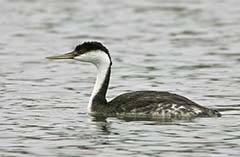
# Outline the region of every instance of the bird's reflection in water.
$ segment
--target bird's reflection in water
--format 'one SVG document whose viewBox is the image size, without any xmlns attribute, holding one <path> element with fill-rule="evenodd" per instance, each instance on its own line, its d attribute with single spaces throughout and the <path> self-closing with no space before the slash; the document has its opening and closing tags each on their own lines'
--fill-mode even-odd
<svg viewBox="0 0 240 157">
<path fill-rule="evenodd" d="M 110 128 L 111 122 L 108 122 L 106 117 L 92 117 L 92 122 L 94 122 L 94 123 L 97 127 L 100 132 L 106 134 L 104 135 L 109 135 L 111 132 L 110 133 L 111 127 Z"/>
</svg>

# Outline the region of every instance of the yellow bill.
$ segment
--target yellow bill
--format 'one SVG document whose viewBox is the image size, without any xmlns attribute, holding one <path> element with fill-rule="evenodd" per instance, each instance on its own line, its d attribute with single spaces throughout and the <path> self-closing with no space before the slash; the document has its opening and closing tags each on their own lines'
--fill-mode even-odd
<svg viewBox="0 0 240 157">
<path fill-rule="evenodd" d="M 61 55 L 58 55 L 46 57 L 48 59 L 73 59 L 75 56 L 76 55 L 72 52 L 64 54 Z"/>
</svg>

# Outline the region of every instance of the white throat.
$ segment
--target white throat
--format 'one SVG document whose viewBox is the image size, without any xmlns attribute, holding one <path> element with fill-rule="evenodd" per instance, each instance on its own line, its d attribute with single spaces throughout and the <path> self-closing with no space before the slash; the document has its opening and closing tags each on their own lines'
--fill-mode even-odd
<svg viewBox="0 0 240 157">
<path fill-rule="evenodd" d="M 90 62 L 94 64 L 96 66 L 97 70 L 97 76 L 95 84 L 89 101 L 88 106 L 88 112 L 91 113 L 92 111 L 93 101 L 95 97 L 100 91 L 103 86 L 103 85 L 108 73 L 108 71 L 111 65 L 111 61 L 109 57 L 105 52 L 99 51 L 92 51 L 75 58 L 77 60 L 85 62 Z"/>
</svg>

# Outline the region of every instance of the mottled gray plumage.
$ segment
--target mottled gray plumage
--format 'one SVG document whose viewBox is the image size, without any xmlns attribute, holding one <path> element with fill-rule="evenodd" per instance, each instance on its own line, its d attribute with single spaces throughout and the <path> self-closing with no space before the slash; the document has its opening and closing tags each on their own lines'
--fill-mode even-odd
<svg viewBox="0 0 240 157">
<path fill-rule="evenodd" d="M 110 108 L 112 107 L 115 108 L 115 113 L 120 115 L 135 116 L 154 118 L 174 118 L 179 119 L 183 118 L 204 117 L 221 116 L 216 110 L 206 108 L 197 104 L 194 102 L 180 95 L 174 94 L 168 92 L 152 91 L 135 91 L 137 92 L 126 93 L 119 96 L 114 99 L 108 103 Z"/>
<path fill-rule="evenodd" d="M 134 91 L 136 92 L 125 93 L 118 96 L 106 104 L 98 105 L 98 108 L 95 108 L 95 112 L 92 113 L 92 115 L 99 116 L 104 116 L 109 117 L 113 116 L 131 118 L 163 119 L 187 119 L 197 117 L 218 117 L 222 115 L 215 110 L 206 108 L 182 96 L 175 94 L 167 92 L 155 91 Z"/>
</svg>

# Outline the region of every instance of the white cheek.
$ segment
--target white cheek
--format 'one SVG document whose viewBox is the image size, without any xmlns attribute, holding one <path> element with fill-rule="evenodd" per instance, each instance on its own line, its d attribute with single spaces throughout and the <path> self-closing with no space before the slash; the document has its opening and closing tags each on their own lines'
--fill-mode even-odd
<svg viewBox="0 0 240 157">
<path fill-rule="evenodd" d="M 90 56 L 87 52 L 87 54 L 83 54 L 74 58 L 74 59 L 85 62 L 92 62 L 93 58 L 91 54 Z"/>
<path fill-rule="evenodd" d="M 101 64 L 109 64 L 109 60 L 110 61 L 108 56 L 106 56 L 108 55 L 100 51 L 92 51 L 94 52 L 89 52 L 85 54 L 83 54 L 74 58 L 74 59 L 84 62 L 90 62 L 96 65 L 97 66 L 99 66 Z"/>
</svg>

